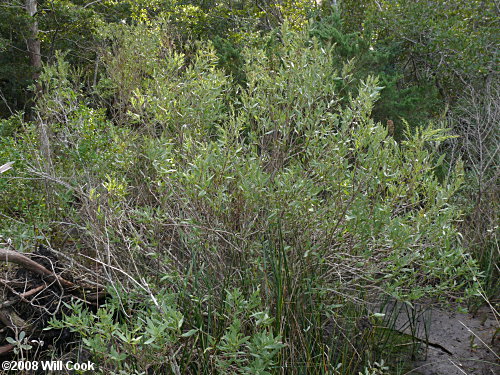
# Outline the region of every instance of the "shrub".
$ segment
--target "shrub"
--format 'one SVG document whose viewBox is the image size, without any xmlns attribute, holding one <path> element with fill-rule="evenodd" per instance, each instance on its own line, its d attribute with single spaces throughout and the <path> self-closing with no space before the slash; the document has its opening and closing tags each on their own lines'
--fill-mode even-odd
<svg viewBox="0 0 500 375">
<path fill-rule="evenodd" d="M 107 72 L 111 88 L 127 87 L 126 95 L 120 97 L 122 121 L 107 121 L 102 111 L 66 79 L 61 86 L 47 91 L 38 105 L 42 120 L 49 119 L 53 166 L 51 178 L 71 182 L 54 185 L 55 202 L 62 202 L 61 188 L 76 192 L 75 209 L 64 219 L 79 231 L 74 241 L 98 260 L 97 266 L 115 292 L 108 304 L 94 314 L 75 304 L 55 327 L 70 327 L 82 336 L 83 344 L 108 371 L 147 371 L 149 366 L 166 373 L 276 373 L 284 371 L 330 373 L 382 372 L 388 351 L 385 342 L 377 340 L 376 317 L 367 306 L 387 294 L 410 303 L 430 296 L 453 301 L 478 292 L 477 267 L 460 245 L 455 223 L 461 216 L 452 199 L 461 186 L 463 170 L 460 162 L 446 180 L 437 179 L 435 170 L 442 161 L 437 145 L 447 139 L 446 131 L 432 125 L 407 131 L 405 141 L 397 143 L 384 126 L 372 120 L 372 111 L 381 89 L 376 78 L 369 76 L 353 90 L 345 92 L 355 65 L 352 61 L 337 71 L 331 47 L 324 47 L 306 31 L 292 31 L 285 22 L 270 49 L 248 48 L 243 51 L 247 83 L 233 103 L 226 98 L 227 79 L 217 67 L 216 55 L 210 45 L 201 45 L 190 60 L 168 49 L 162 56 L 160 41 L 145 45 L 147 55 L 140 56 L 141 65 L 126 86 L 119 86 L 125 72 Z M 67 76 L 62 60 L 59 68 L 48 68 L 43 78 L 55 83 L 57 75 Z M 139 36 L 140 25 L 119 37 L 120 44 Z M 120 60 L 111 54 L 110 66 Z"/>
</svg>

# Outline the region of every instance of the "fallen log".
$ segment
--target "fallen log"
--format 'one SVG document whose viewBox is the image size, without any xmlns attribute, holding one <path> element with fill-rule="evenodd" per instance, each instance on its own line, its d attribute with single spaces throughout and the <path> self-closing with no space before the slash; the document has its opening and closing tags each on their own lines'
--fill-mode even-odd
<svg viewBox="0 0 500 375">
<path fill-rule="evenodd" d="M 17 264 L 28 270 L 38 274 L 43 275 L 56 280 L 63 286 L 69 288 L 75 288 L 75 284 L 71 282 L 66 280 L 38 263 L 32 260 L 26 256 L 16 251 L 4 248 L 0 248 L 0 261 L 8 262 Z"/>
<path fill-rule="evenodd" d="M 11 352 L 14 348 L 14 345 L 12 344 L 8 344 L 6 345 L 0 346 L 0 356 Z"/>
<path fill-rule="evenodd" d="M 7 327 L 13 328 L 15 330 L 27 331 L 31 331 L 31 326 L 16 313 L 11 310 L 4 309 L 0 311 L 0 321 Z"/>
<path fill-rule="evenodd" d="M 47 337 L 44 330 L 45 321 L 42 317 L 48 314 L 53 316 L 59 312 L 62 300 L 78 300 L 96 308 L 100 303 L 104 302 L 107 295 L 106 289 L 101 285 L 90 280 L 71 281 L 57 273 L 62 270 L 57 266 L 59 262 L 54 254 L 50 252 L 42 255 L 43 264 L 38 263 L 38 258 L 32 259 L 33 256 L 41 257 L 39 253 L 29 254 L 24 254 L 5 247 L 0 247 L 0 262 L 16 264 L 20 268 L 40 277 L 31 277 L 24 272 L 18 273 L 24 280 L 11 276 L 0 280 L 4 294 L 0 298 L 0 326 L 5 326 L 4 330 L 23 331 L 45 341 Z M 14 350 L 14 345 L 0 345 L 0 356 L 7 355 Z M 49 335 L 49 340 L 55 339 Z"/>
</svg>

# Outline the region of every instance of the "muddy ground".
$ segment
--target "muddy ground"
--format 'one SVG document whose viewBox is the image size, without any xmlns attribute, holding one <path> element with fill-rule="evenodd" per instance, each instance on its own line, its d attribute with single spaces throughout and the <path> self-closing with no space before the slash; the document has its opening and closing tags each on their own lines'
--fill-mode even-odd
<svg viewBox="0 0 500 375">
<path fill-rule="evenodd" d="M 498 330 L 500 326 L 498 321 L 490 308 L 486 306 L 478 310 L 475 314 L 452 312 L 439 308 L 418 306 L 411 308 L 407 305 L 391 302 L 383 308 L 387 318 L 394 317 L 392 325 L 396 330 L 415 337 L 422 342 L 422 349 L 418 358 L 413 364 L 413 369 L 406 374 L 414 375 L 500 375 L 500 334 Z"/>
</svg>

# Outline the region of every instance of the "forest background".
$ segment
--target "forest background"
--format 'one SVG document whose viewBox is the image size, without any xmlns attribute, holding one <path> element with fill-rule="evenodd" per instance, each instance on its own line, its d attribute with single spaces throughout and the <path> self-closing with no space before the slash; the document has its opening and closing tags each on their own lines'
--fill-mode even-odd
<svg viewBox="0 0 500 375">
<path fill-rule="evenodd" d="M 105 300 L 75 299 L 52 284 L 15 311 L 2 309 L 8 316 L 21 318 L 0 332 L 19 358 L 62 358 L 68 355 L 92 358 L 104 373 L 237 373 L 254 374 L 295 373 L 362 374 L 405 373 L 418 344 L 383 326 L 384 317 L 373 309 L 385 300 L 444 303 L 471 309 L 486 302 L 496 314 L 499 299 L 498 182 L 500 98 L 498 82 L 499 2 L 494 0 L 367 0 L 363 1 L 257 0 L 108 0 L 86 1 L 52 0 L 3 0 L 0 4 L 0 232 L 7 247 L 22 253 L 46 251 L 61 263 L 53 271 L 76 282 L 82 280 L 107 287 Z M 23 276 L 6 266 L 4 300 L 26 291 Z M 48 349 L 25 340 L 50 337 L 55 344 Z"/>
</svg>

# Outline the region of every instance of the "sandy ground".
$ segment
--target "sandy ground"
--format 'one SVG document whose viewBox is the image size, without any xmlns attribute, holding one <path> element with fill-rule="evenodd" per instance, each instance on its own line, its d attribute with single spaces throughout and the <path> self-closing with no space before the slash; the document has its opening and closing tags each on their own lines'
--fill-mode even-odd
<svg viewBox="0 0 500 375">
<path fill-rule="evenodd" d="M 499 324 L 490 309 L 486 307 L 482 308 L 474 315 L 447 311 L 436 308 L 418 306 L 411 308 L 406 305 L 398 304 L 393 302 L 384 307 L 387 317 L 398 315 L 393 323 L 398 331 L 410 334 L 424 342 L 430 342 L 429 346 L 423 345 L 424 351 L 418 361 L 414 362 L 414 369 L 406 374 L 419 375 L 500 375 L 500 332 L 495 336 L 495 331 L 499 329 Z M 400 314 L 390 314 L 396 311 Z"/>
</svg>

